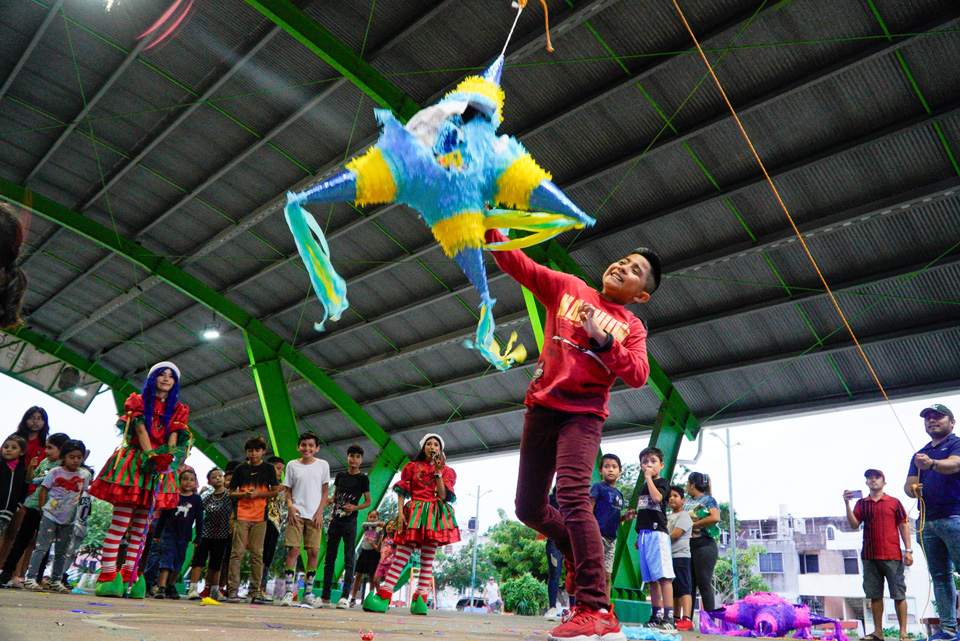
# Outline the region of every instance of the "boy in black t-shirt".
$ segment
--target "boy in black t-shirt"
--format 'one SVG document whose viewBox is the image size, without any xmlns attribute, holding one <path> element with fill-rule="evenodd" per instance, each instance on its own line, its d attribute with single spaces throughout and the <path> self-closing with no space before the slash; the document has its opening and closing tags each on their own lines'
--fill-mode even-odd
<svg viewBox="0 0 960 641">
<path fill-rule="evenodd" d="M 250 551 L 250 587 L 251 603 L 256 604 L 266 603 L 260 590 L 263 567 L 263 546 L 266 529 L 266 509 L 269 500 L 276 496 L 279 487 L 274 466 L 262 462 L 267 445 L 263 437 L 253 436 L 246 441 L 244 447 L 248 461 L 238 466 L 234 472 L 229 487 L 230 498 L 237 500 L 228 582 L 229 603 L 239 603 L 240 571 L 244 553 Z"/>
<path fill-rule="evenodd" d="M 330 500 L 333 506 L 333 515 L 328 528 L 323 587 L 321 597 L 321 604 L 329 606 L 333 579 L 333 572 L 341 541 L 343 542 L 345 563 L 342 596 L 337 605 L 337 609 L 348 609 L 350 605 L 349 596 L 351 592 L 354 575 L 356 538 L 357 538 L 357 513 L 371 505 L 369 480 L 368 475 L 358 472 L 363 460 L 363 450 L 358 444 L 352 444 L 347 451 L 348 471 L 338 473 L 335 479 L 335 494 Z"/>
<path fill-rule="evenodd" d="M 669 482 L 659 476 L 664 467 L 664 454 L 658 447 L 648 447 L 641 451 L 639 458 L 645 482 L 641 488 L 637 508 L 636 525 L 640 566 L 642 580 L 649 585 L 653 614 L 646 627 L 672 632 L 676 631 L 673 615 L 673 599 L 672 580 L 674 576 L 672 561 L 672 548 L 667 526 L 666 508 L 669 496 Z"/>
</svg>

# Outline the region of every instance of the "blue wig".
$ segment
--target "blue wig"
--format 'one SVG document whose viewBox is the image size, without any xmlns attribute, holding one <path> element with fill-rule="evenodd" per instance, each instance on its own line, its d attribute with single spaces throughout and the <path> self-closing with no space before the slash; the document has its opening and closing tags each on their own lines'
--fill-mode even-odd
<svg viewBox="0 0 960 641">
<path fill-rule="evenodd" d="M 175 370 L 163 367 L 159 369 L 148 376 L 144 384 L 142 391 L 142 398 L 144 407 L 143 416 L 145 426 L 149 431 L 151 426 L 157 377 L 164 371 L 170 371 L 174 378 L 175 382 L 167 397 L 165 409 L 162 419 L 162 424 L 164 428 L 168 428 L 177 404 L 179 392 L 179 380 Z"/>
</svg>

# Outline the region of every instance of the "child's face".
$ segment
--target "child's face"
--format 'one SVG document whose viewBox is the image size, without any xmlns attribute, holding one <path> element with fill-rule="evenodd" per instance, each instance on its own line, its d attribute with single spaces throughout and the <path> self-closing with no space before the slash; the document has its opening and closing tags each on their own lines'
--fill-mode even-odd
<svg viewBox="0 0 960 641">
<path fill-rule="evenodd" d="M 169 393 L 172 389 L 176 381 L 176 380 L 171 370 L 168 368 L 160 372 L 156 379 L 156 391 L 160 392 Z"/>
<path fill-rule="evenodd" d="M 604 459 L 601 468 L 601 477 L 606 483 L 611 485 L 614 484 L 621 474 L 622 472 L 619 465 L 612 459 Z"/>
<path fill-rule="evenodd" d="M 2 451 L 0 454 L 5 461 L 9 461 L 19 459 L 24 453 L 20 446 L 20 444 L 12 440 L 6 440 L 2 446 Z"/>
<path fill-rule="evenodd" d="M 682 511 L 683 507 L 683 500 L 680 496 L 676 491 L 671 491 L 669 497 L 668 504 L 672 511 L 676 513 Z"/>
<path fill-rule="evenodd" d="M 285 464 L 280 462 L 273 463 L 278 481 L 282 479 L 285 469 Z"/>
<path fill-rule="evenodd" d="M 312 458 L 316 452 L 318 448 L 316 441 L 312 438 L 302 440 L 298 444 L 298 451 L 303 458 Z"/>
<path fill-rule="evenodd" d="M 602 279 L 603 293 L 606 297 L 622 304 L 646 302 L 650 296 L 643 288 L 652 269 L 647 259 L 637 254 L 632 254 L 610 265 L 605 272 Z"/>
<path fill-rule="evenodd" d="M 261 448 L 252 448 L 246 450 L 246 455 L 249 463 L 253 465 L 257 465 L 261 463 L 265 450 Z"/>
<path fill-rule="evenodd" d="M 377 511 L 373 510 L 372 510 L 368 513 L 367 517 L 367 521 L 371 522 L 375 522 L 379 520 L 379 517 Z"/>
<path fill-rule="evenodd" d="M 214 470 L 208 477 L 208 482 L 216 491 L 224 486 L 224 477 L 223 473 L 219 470 Z"/>
<path fill-rule="evenodd" d="M 664 463 L 654 454 L 647 454 L 640 460 L 641 468 L 645 473 L 649 469 L 653 470 L 655 477 L 664 467 Z"/>
<path fill-rule="evenodd" d="M 185 493 L 187 494 L 192 493 L 196 489 L 197 483 L 196 476 L 191 473 L 186 473 L 181 475 L 180 482 L 180 487 L 181 493 Z"/>
<path fill-rule="evenodd" d="M 362 463 L 363 459 L 363 455 L 355 452 L 355 453 L 348 454 L 347 461 L 348 467 L 355 470 L 359 468 Z"/>
<path fill-rule="evenodd" d="M 73 450 L 65 455 L 61 466 L 71 472 L 74 472 L 78 470 L 84 459 L 84 452 L 77 450 Z"/>
<path fill-rule="evenodd" d="M 224 473 L 223 478 L 223 485 L 227 487 L 230 483 L 232 479 L 232 472 L 228 473 Z"/>
<path fill-rule="evenodd" d="M 44 427 L 45 423 L 43 416 L 40 412 L 34 412 L 31 416 L 27 418 L 26 425 L 28 430 L 32 433 L 38 432 Z"/>
<path fill-rule="evenodd" d="M 48 460 L 52 462 L 58 460 L 60 457 L 60 448 L 48 442 L 45 447 L 45 454 Z"/>
</svg>

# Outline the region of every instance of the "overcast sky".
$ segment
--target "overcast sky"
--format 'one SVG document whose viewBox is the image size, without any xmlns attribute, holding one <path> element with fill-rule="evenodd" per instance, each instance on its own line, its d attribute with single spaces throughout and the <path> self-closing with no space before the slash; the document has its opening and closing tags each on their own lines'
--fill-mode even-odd
<svg viewBox="0 0 960 641">
<path fill-rule="evenodd" d="M 919 411 L 933 402 L 941 402 L 955 411 L 960 411 L 960 394 L 956 392 L 893 403 L 894 411 L 886 404 L 831 411 L 787 419 L 754 422 L 731 427 L 732 442 L 740 444 L 732 449 L 734 504 L 741 519 L 762 518 L 778 514 L 780 504 L 787 504 L 793 516 L 843 515 L 842 490 L 864 488 L 863 470 L 877 467 L 888 476 L 887 493 L 901 499 L 911 516 L 916 516 L 916 504 L 901 491 L 912 452 L 928 442 Z M 90 463 L 98 471 L 119 442 L 114 405 L 110 393 L 101 394 L 84 414 L 7 376 L 0 375 L 0 406 L 5 408 L 9 432 L 14 430 L 25 409 L 35 404 L 47 408 L 52 428 L 84 441 L 91 452 Z M 480 504 L 481 532 L 497 520 L 497 508 L 502 508 L 514 519 L 513 500 L 516 482 L 517 454 L 509 454 L 483 459 L 449 462 L 458 474 L 456 515 L 463 525 L 475 513 L 477 486 L 484 495 Z M 721 502 L 729 500 L 729 487 L 725 445 L 709 431 L 703 440 L 703 450 L 698 463 L 689 467 L 712 475 L 714 494 Z M 634 462 L 648 439 L 621 439 L 605 441 L 602 450 L 618 454 L 625 463 Z M 189 461 L 202 476 L 213 464 L 197 451 Z M 692 459 L 696 454 L 696 442 L 689 442 L 681 449 L 681 459 Z"/>
</svg>

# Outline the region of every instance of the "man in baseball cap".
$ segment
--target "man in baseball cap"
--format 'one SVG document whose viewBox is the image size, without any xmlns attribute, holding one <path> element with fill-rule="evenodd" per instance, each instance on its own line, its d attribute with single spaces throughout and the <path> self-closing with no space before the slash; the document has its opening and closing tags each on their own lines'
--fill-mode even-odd
<svg viewBox="0 0 960 641">
<path fill-rule="evenodd" d="M 934 589 L 934 594 L 941 620 L 940 631 L 930 636 L 930 640 L 942 640 L 960 641 L 958 637 L 956 607 L 956 591 L 953 577 L 954 567 L 951 558 L 960 558 L 960 519 L 950 517 L 960 517 L 960 439 L 954 434 L 955 420 L 952 411 L 942 404 L 933 404 L 919 412 L 931 441 L 911 458 L 905 491 L 912 499 L 922 495 L 926 508 L 926 525 L 921 534 Z"/>
<path fill-rule="evenodd" d="M 863 574 L 863 588 L 866 598 L 871 599 L 871 610 L 875 631 L 862 639 L 866 641 L 883 641 L 884 579 L 894 602 L 902 640 L 907 637 L 907 611 L 904 567 L 914 564 L 906 510 L 897 498 L 884 494 L 885 477 L 882 471 L 871 468 L 864 472 L 869 495 L 858 500 L 851 510 L 851 501 L 855 495 L 849 489 L 843 493 L 848 523 L 855 530 L 864 525 L 862 554 Z M 903 551 L 900 545 L 901 539 L 904 545 Z"/>
</svg>

